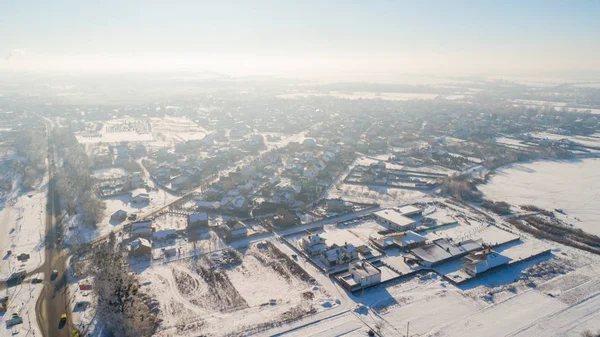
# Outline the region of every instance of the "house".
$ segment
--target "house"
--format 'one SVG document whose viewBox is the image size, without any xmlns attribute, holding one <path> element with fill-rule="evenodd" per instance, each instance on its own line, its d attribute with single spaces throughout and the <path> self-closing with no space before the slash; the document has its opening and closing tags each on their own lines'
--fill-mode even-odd
<svg viewBox="0 0 600 337">
<path fill-rule="evenodd" d="M 416 221 L 407 217 L 396 211 L 392 209 L 386 209 L 373 213 L 376 219 L 386 224 L 391 228 L 400 231 L 404 231 L 414 229 L 416 225 Z"/>
<path fill-rule="evenodd" d="M 231 219 L 227 222 L 227 226 L 228 226 L 230 230 L 230 234 L 231 238 L 235 238 L 246 237 L 248 234 L 248 229 L 246 225 L 242 222 L 236 219 Z"/>
<path fill-rule="evenodd" d="M 398 208 L 398 212 L 402 215 L 406 217 L 414 217 L 422 215 L 422 209 L 412 205 L 409 205 Z"/>
<path fill-rule="evenodd" d="M 301 241 L 300 240 L 300 245 L 308 255 L 317 255 L 327 248 L 326 239 L 321 237 L 317 234 L 311 234 L 306 237 L 303 237 Z"/>
<path fill-rule="evenodd" d="M 189 187 L 191 183 L 189 177 L 185 175 L 181 175 L 171 181 L 171 189 L 175 191 L 177 191 L 185 189 Z"/>
<path fill-rule="evenodd" d="M 322 261 L 325 265 L 329 267 L 333 267 L 339 265 L 347 264 L 357 259 L 358 259 L 358 249 L 351 244 L 346 244 L 342 246 L 338 246 L 335 244 L 322 252 L 320 257 Z"/>
<path fill-rule="evenodd" d="M 249 209 L 249 204 L 247 199 L 241 195 L 236 195 L 238 196 L 224 197 L 221 201 L 221 206 L 222 208 L 236 212 L 236 214 L 246 214 Z M 239 190 L 238 193 L 239 194 Z"/>
<path fill-rule="evenodd" d="M 446 239 L 438 239 L 431 243 L 411 250 L 410 253 L 418 263 L 426 267 L 430 267 L 459 258 L 471 252 L 479 250 L 482 248 L 481 244 L 472 240 L 467 240 L 454 244 Z"/>
<path fill-rule="evenodd" d="M 349 269 L 353 279 L 356 284 L 363 288 L 377 284 L 381 282 L 381 270 L 370 263 L 366 261 L 361 261 L 350 264 Z"/>
<path fill-rule="evenodd" d="M 197 200 L 196 203 L 196 207 L 199 209 L 214 210 L 218 209 L 221 205 L 220 202 L 216 201 L 212 202 L 200 200 Z"/>
<path fill-rule="evenodd" d="M 124 210 L 118 210 L 111 215 L 111 220 L 120 221 L 124 221 L 127 217 L 127 212 Z"/>
<path fill-rule="evenodd" d="M 135 191 L 137 192 L 132 192 L 132 195 L 131 202 L 135 204 L 140 204 L 149 203 L 150 201 L 150 197 L 148 193 L 139 191 Z"/>
<path fill-rule="evenodd" d="M 131 229 L 142 228 L 152 228 L 152 221 L 138 221 L 140 222 L 135 222 L 130 225 Z"/>
<path fill-rule="evenodd" d="M 159 182 L 164 183 L 168 182 L 170 179 L 171 175 L 170 168 L 164 165 L 159 166 L 154 172 L 154 176 Z"/>
<path fill-rule="evenodd" d="M 282 182 L 277 185 L 273 192 L 273 199 L 272 197 L 274 203 L 283 204 L 293 204 L 295 201 L 295 196 L 301 192 L 302 190 L 301 186 L 295 185 L 289 182 Z"/>
<path fill-rule="evenodd" d="M 152 227 L 148 228 L 149 227 L 140 227 L 136 228 L 133 228 L 131 231 L 131 237 L 137 237 L 135 238 L 146 237 L 151 237 L 154 230 Z"/>
<path fill-rule="evenodd" d="M 201 212 L 197 213 L 195 213 L 188 216 L 187 223 L 187 224 L 189 228 L 193 228 L 208 227 L 208 217 L 207 213 Z"/>
<path fill-rule="evenodd" d="M 377 247 L 381 249 L 394 248 L 398 248 L 403 250 L 407 250 L 416 248 L 422 246 L 426 244 L 427 238 L 415 232 L 411 231 L 404 231 L 406 232 L 396 233 L 391 234 L 378 238 L 371 238 L 371 240 Z"/>
<path fill-rule="evenodd" d="M 480 251 L 473 252 L 464 257 L 465 261 L 462 268 L 465 272 L 471 276 L 474 276 L 504 265 L 506 265 L 512 260 L 488 248 Z"/>
<path fill-rule="evenodd" d="M 129 254 L 132 256 L 141 256 L 148 255 L 151 253 L 152 247 L 150 241 L 146 239 L 142 238 L 137 238 L 130 243 L 129 248 Z"/>
<path fill-rule="evenodd" d="M 153 240 L 158 241 L 162 241 L 174 238 L 178 237 L 177 236 L 177 231 L 174 229 L 166 229 L 158 231 L 157 231 L 152 234 L 152 236 Z"/>
</svg>

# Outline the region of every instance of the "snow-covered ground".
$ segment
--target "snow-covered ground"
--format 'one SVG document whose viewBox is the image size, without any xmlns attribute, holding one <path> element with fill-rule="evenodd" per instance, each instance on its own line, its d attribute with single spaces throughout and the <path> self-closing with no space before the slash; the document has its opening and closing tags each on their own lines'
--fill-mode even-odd
<svg viewBox="0 0 600 337">
<path fill-rule="evenodd" d="M 7 296 L 9 297 L 9 305 L 6 313 L 0 313 L 0 337 L 27 336 L 42 336 L 37 323 L 35 308 L 36 302 L 41 293 L 43 288 L 43 284 L 31 284 L 32 276 L 20 284 L 16 286 L 0 291 L 0 298 Z M 18 314 L 24 322 L 9 328 L 6 327 L 5 321 L 11 319 L 14 314 Z M 41 274 L 37 277 L 44 278 Z"/>
<path fill-rule="evenodd" d="M 43 263 L 44 255 L 44 247 L 46 206 L 47 176 L 40 184 L 36 190 L 25 193 L 18 191 L 19 185 L 15 184 L 13 196 L 2 207 L 0 211 L 0 254 L 2 258 L 0 261 L 0 280 L 3 280 L 13 273 L 22 269 L 28 272 L 36 269 Z M 30 255 L 29 261 L 22 263 L 17 260 L 17 255 L 24 253 Z M 12 254 L 8 255 L 7 250 L 12 250 Z"/>
<path fill-rule="evenodd" d="M 318 313 L 338 306 L 339 300 L 320 288 L 318 284 L 312 284 L 303 280 L 284 265 L 282 261 L 269 253 L 270 249 L 253 245 L 241 253 L 239 261 L 224 262 L 223 253 L 215 253 L 205 257 L 186 259 L 164 264 L 155 264 L 140 273 L 140 282 L 145 285 L 144 289 L 159 300 L 161 311 L 158 317 L 163 320 L 157 336 L 188 336 L 206 333 L 216 336 L 229 335 L 242 335 L 259 331 L 272 326 L 277 326 L 279 321 L 297 315 L 300 311 L 313 309 Z"/>
<path fill-rule="evenodd" d="M 128 194 L 102 199 L 105 201 L 106 207 L 104 219 L 94 228 L 90 228 L 85 226 L 79 227 L 76 231 L 78 236 L 78 240 L 85 242 L 92 240 L 103 235 L 107 235 L 123 222 L 111 220 L 111 215 L 119 210 L 123 210 L 130 214 L 145 214 L 157 209 L 178 198 L 162 189 L 152 181 L 148 176 L 144 178 L 152 191 L 148 192 L 150 199 L 149 203 L 143 203 L 137 204 L 131 202 L 132 194 Z M 69 224 L 78 225 L 76 216 L 68 220 Z M 132 192 L 134 193 L 141 192 L 146 193 L 145 189 L 140 189 Z M 75 231 L 71 231 L 67 235 L 70 239 Z M 175 222 L 174 228 L 180 228 Z"/>
<path fill-rule="evenodd" d="M 167 116 L 163 118 L 138 119 L 132 118 L 125 118 L 113 120 L 102 123 L 99 131 L 89 131 L 79 132 L 75 135 L 80 144 L 106 143 L 116 143 L 124 141 L 132 142 L 159 143 L 163 146 L 194 139 L 202 139 L 206 135 L 206 131 L 191 120 L 184 118 Z"/>
<path fill-rule="evenodd" d="M 488 183 L 478 187 L 488 198 L 497 201 L 505 201 L 516 206 L 532 204 L 549 210 L 562 209 L 567 215 L 556 214 L 562 219 L 592 234 L 600 235 L 600 159 L 593 158 L 569 161 L 543 161 L 521 164 L 516 164 L 497 170 Z"/>
</svg>

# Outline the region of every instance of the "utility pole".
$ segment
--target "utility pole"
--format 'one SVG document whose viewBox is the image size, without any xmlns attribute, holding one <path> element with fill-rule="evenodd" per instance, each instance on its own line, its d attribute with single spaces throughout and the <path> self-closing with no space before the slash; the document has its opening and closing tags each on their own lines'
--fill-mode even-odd
<svg viewBox="0 0 600 337">
<path fill-rule="evenodd" d="M 406 336 L 409 337 L 409 328 L 410 322 L 407 322 L 407 331 Z"/>
</svg>

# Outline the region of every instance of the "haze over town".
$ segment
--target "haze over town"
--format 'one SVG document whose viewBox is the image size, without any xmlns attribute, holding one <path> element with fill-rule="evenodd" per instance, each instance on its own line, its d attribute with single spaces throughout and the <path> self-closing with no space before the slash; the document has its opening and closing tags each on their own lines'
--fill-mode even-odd
<svg viewBox="0 0 600 337">
<path fill-rule="evenodd" d="M 589 1 L 426 2 L 378 1 L 360 3 L 263 1 L 251 2 L 124 1 L 84 2 L 3 1 L 0 10 L 0 336 L 505 336 L 600 336 L 600 42 L 599 2 Z"/>
</svg>

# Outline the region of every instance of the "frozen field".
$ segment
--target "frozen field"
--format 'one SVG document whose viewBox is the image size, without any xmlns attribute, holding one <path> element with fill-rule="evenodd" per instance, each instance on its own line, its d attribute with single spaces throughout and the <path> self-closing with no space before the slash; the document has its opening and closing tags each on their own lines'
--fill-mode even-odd
<svg viewBox="0 0 600 337">
<path fill-rule="evenodd" d="M 584 159 L 575 161 L 544 161 L 522 164 L 515 164 L 498 170 L 488 183 L 479 187 L 486 197 L 498 201 L 505 201 L 516 206 L 531 204 L 550 210 L 557 208 L 563 209 L 567 216 L 558 215 L 575 226 L 596 235 L 600 235 L 600 159 Z"/>
</svg>

